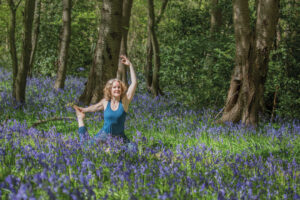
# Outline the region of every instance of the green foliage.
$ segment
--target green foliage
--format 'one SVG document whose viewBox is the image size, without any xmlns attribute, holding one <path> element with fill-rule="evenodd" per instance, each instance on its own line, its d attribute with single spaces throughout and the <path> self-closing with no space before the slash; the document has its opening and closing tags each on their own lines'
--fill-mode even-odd
<svg viewBox="0 0 300 200">
<path fill-rule="evenodd" d="M 7 47 L 6 39 L 7 37 L 9 24 L 8 24 L 10 12 L 9 13 L 9 8 L 7 4 L 0 4 L 0 13 L 2 13 L 0 16 L 0 54 L 0 66 L 5 66 L 9 59 L 8 60 L 9 53 Z"/>
<path fill-rule="evenodd" d="M 275 50 L 271 51 L 269 66 L 268 76 L 266 84 L 265 98 L 267 110 L 270 114 L 272 112 L 274 105 L 274 95 L 276 91 L 276 87 L 278 87 L 277 95 L 275 101 L 276 102 L 275 109 L 275 114 L 290 118 L 300 118 L 300 48 L 299 50 L 300 42 L 300 9 L 299 11 L 300 5 L 296 5 L 296 2 L 281 2 L 280 9 L 279 29 L 280 39 L 277 35 Z"/>
<path fill-rule="evenodd" d="M 223 46 L 219 45 L 220 41 L 214 45 L 212 45 L 212 41 L 208 41 L 207 37 L 202 39 L 189 37 L 176 42 L 170 47 L 166 48 L 162 47 L 161 54 L 163 58 L 161 73 L 161 81 L 166 90 L 170 91 L 183 102 L 188 105 L 199 108 L 206 107 L 222 106 L 224 103 L 229 83 L 231 71 L 234 62 L 233 59 L 234 48 L 231 44 L 224 41 Z"/>
<path fill-rule="evenodd" d="M 0 4 L 0 57 L 0 66 L 2 66 L 6 68 L 7 69 L 11 67 L 11 57 L 9 51 L 9 46 L 8 39 L 11 14 L 9 6 L 6 1 L 5 1 Z M 20 52 L 20 51 L 22 44 L 22 37 L 19 37 L 22 35 L 23 27 L 23 8 L 24 6 L 22 2 L 21 2 L 18 7 L 16 11 L 16 22 L 15 35 L 17 54 L 19 58 Z"/>
<path fill-rule="evenodd" d="M 275 108 L 275 114 L 291 118 L 300 118 L 300 81 L 300 67 L 299 63 L 296 59 L 292 54 L 288 54 L 287 47 L 282 46 L 278 49 L 273 51 L 271 55 L 271 60 L 269 64 L 269 69 L 267 81 L 265 86 L 266 88 L 265 97 L 267 110 L 269 113 L 273 110 L 275 93 L 276 93 L 276 97 L 275 101 L 276 103 Z M 278 87 L 277 92 L 276 87 Z"/>
<path fill-rule="evenodd" d="M 56 0 L 55 1 L 43 0 L 41 8 L 40 25 L 40 32 L 38 40 L 35 62 L 33 68 L 33 72 L 36 74 L 51 76 L 56 76 L 56 65 L 58 53 L 59 41 L 60 30 L 61 24 L 61 17 L 62 9 L 60 1 Z"/>
<path fill-rule="evenodd" d="M 97 28 L 99 23 L 100 17 L 97 13 L 97 8 L 100 6 L 98 2 L 90 1 L 86 2 L 82 1 L 77 1 L 73 7 L 72 14 L 72 32 L 68 62 L 69 66 L 68 74 L 78 75 L 82 75 L 82 73 L 86 76 L 88 71 L 92 64 L 93 55 L 95 47 L 98 37 L 98 33 Z M 84 72 L 81 71 L 84 70 Z"/>
<path fill-rule="evenodd" d="M 230 77 L 234 62 L 234 38 L 230 35 L 226 35 L 223 33 L 210 34 L 209 29 L 210 25 L 208 20 L 210 15 L 206 7 L 191 7 L 187 5 L 178 6 L 180 5 L 174 2 L 169 6 L 174 10 L 167 12 L 168 16 L 166 20 L 162 25 L 159 30 L 161 41 L 161 56 L 162 60 L 161 75 L 161 81 L 163 89 L 175 95 L 177 99 L 187 105 L 198 108 L 209 107 L 221 107 L 223 106 L 229 85 Z M 173 11 L 178 9 L 178 13 Z"/>
<path fill-rule="evenodd" d="M 210 25 L 209 1 L 193 0 L 169 1 L 168 5 L 157 29 L 157 35 L 159 40 L 161 59 L 160 85 L 163 91 L 174 95 L 176 100 L 194 108 L 212 107 L 223 108 L 234 64 L 235 41 L 233 32 L 232 9 L 232 3 L 222 0 L 218 2 L 222 12 L 222 26 L 219 33 L 213 34 L 209 33 Z M 300 99 L 299 95 L 300 81 L 299 69 L 300 57 L 300 31 L 299 4 L 294 1 L 280 1 L 280 12 L 279 29 L 281 33 L 281 40 L 276 42 L 276 49 L 271 52 L 265 92 L 266 113 L 271 114 L 273 108 L 274 94 L 278 85 L 275 114 L 283 116 L 300 118 Z M 92 63 L 94 49 L 98 38 L 98 28 L 101 11 L 101 3 L 94 1 L 81 1 L 75 0 L 72 6 L 72 30 L 67 73 L 70 75 L 87 76 Z M 62 23 L 62 6 L 60 0 L 42 0 L 40 32 L 34 66 L 34 74 L 56 76 L 56 70 Z M 143 0 L 136 0 L 133 4 L 128 40 L 128 54 L 139 72 L 143 71 L 146 59 L 147 25 L 148 19 L 147 2 Z M 6 0 L 0 4 L 0 65 L 11 69 L 11 60 L 8 48 L 7 38 L 10 13 Z M 16 44 L 19 59 L 22 45 L 23 17 L 22 13 L 24 5 L 23 0 L 17 11 L 16 38 Z M 255 26 L 256 11 L 255 0 L 249 1 L 251 27 Z M 161 1 L 154 0 L 156 17 L 161 5 Z M 139 82 L 142 86 L 145 82 L 139 76 Z"/>
<path fill-rule="evenodd" d="M 100 3 L 94 2 L 87 2 L 75 1 L 72 7 L 71 24 L 71 40 L 69 49 L 68 66 L 67 73 L 75 75 L 84 73 L 86 75 L 89 67 L 91 67 L 94 44 L 96 44 L 97 38 L 97 22 L 99 18 L 96 13 L 97 9 L 95 7 Z M 56 76 L 56 68 L 57 64 L 61 30 L 62 24 L 61 18 L 62 16 L 62 8 L 61 1 L 44 1 L 45 10 L 41 14 L 40 35 L 39 37 L 37 53 L 35 62 L 34 71 L 37 74 Z"/>
</svg>

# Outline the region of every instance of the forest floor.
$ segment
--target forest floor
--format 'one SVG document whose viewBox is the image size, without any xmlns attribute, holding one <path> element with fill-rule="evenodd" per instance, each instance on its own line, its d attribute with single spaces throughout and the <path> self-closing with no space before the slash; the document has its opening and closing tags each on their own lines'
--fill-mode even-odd
<svg viewBox="0 0 300 200">
<path fill-rule="evenodd" d="M 130 147 L 117 138 L 110 138 L 106 144 L 85 141 L 80 143 L 77 132 L 78 126 L 72 105 L 77 103 L 77 99 L 83 91 L 85 78 L 67 77 L 65 89 L 58 91 L 53 90 L 54 79 L 45 77 L 35 77 L 28 79 L 26 93 L 26 105 L 20 106 L 14 104 L 11 97 L 11 73 L 0 68 L 0 195 L 1 199 L 125 199 L 300 199 L 300 122 L 277 119 L 272 123 L 262 119 L 257 128 L 244 127 L 240 124 L 216 124 L 214 119 L 218 112 L 213 110 L 189 110 L 169 96 L 154 98 L 139 88 L 130 106 L 126 122 L 126 134 L 131 141 Z M 91 137 L 99 131 L 103 124 L 103 112 L 87 113 L 86 123 Z"/>
</svg>

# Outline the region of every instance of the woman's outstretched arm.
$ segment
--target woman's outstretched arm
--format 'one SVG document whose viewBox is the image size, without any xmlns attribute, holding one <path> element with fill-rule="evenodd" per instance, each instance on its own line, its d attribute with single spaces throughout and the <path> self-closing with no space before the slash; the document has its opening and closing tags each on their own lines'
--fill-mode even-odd
<svg viewBox="0 0 300 200">
<path fill-rule="evenodd" d="M 121 57 L 121 60 L 123 64 L 128 66 L 130 70 L 131 83 L 127 91 L 126 96 L 129 102 L 131 102 L 131 100 L 132 100 L 135 93 L 135 91 L 137 87 L 137 80 L 134 68 L 132 64 L 127 57 L 123 56 L 119 56 Z"/>
<path fill-rule="evenodd" d="M 103 99 L 98 103 L 85 108 L 79 107 L 75 105 L 74 108 L 78 109 L 79 111 L 84 113 L 89 112 L 95 112 L 97 111 L 104 110 L 104 105 L 105 99 Z"/>
</svg>

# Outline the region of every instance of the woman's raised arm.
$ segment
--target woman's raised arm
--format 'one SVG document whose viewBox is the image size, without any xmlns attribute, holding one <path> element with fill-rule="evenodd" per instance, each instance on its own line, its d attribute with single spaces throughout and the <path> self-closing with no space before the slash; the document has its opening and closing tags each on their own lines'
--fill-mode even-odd
<svg viewBox="0 0 300 200">
<path fill-rule="evenodd" d="M 132 100 L 135 93 L 135 91 L 137 87 L 137 80 L 133 65 L 132 64 L 126 56 L 120 56 L 121 58 L 122 63 L 127 66 L 128 66 L 130 70 L 131 82 L 131 83 L 127 91 L 126 96 L 129 102 L 131 102 L 131 100 Z"/>
</svg>

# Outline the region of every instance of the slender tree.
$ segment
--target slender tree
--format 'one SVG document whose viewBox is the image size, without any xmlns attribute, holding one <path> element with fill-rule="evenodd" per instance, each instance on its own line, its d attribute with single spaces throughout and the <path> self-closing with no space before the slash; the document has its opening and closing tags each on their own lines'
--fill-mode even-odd
<svg viewBox="0 0 300 200">
<path fill-rule="evenodd" d="M 210 14 L 211 18 L 210 19 L 210 31 L 212 34 L 220 31 L 220 28 L 222 24 L 222 15 L 221 10 L 219 4 L 219 0 L 210 0 Z"/>
<path fill-rule="evenodd" d="M 16 101 L 20 103 L 24 103 L 25 101 L 26 86 L 28 70 L 29 70 L 30 55 L 32 47 L 31 38 L 32 40 L 32 30 L 33 18 L 35 7 L 35 0 L 27 0 L 25 1 L 24 14 L 24 34 L 22 47 L 21 62 L 19 66 L 16 81 Z"/>
<path fill-rule="evenodd" d="M 7 0 L 10 10 L 11 15 L 9 29 L 9 35 L 8 40 L 9 38 L 9 49 L 11 57 L 12 62 L 13 76 L 12 91 L 12 95 L 15 99 L 16 97 L 16 89 L 15 84 L 16 86 L 16 81 L 18 70 L 18 62 L 16 46 L 15 34 L 16 24 L 16 11 L 21 1 L 22 0 L 19 0 L 17 4 L 15 4 L 13 0 Z"/>
<path fill-rule="evenodd" d="M 153 55 L 153 49 L 151 41 L 150 26 L 148 25 L 147 29 L 148 34 L 147 41 L 147 55 L 146 64 L 144 70 L 145 77 L 146 81 L 147 90 L 150 92 L 151 92 L 152 78 L 152 71 L 153 61 L 152 63 Z M 149 19 L 147 20 L 149 21 Z M 149 24 L 149 22 L 147 23 Z"/>
<path fill-rule="evenodd" d="M 115 78 L 117 73 L 121 39 L 122 11 L 123 0 L 103 0 L 102 3 L 101 19 L 99 27 L 99 34 L 98 39 L 95 50 L 93 62 L 85 89 L 79 100 L 86 104 L 95 103 L 99 101 L 103 96 L 103 89 L 107 81 L 112 78 Z"/>
<path fill-rule="evenodd" d="M 64 87 L 65 80 L 66 76 L 67 64 L 69 47 L 71 36 L 71 0 L 62 0 L 63 7 L 62 22 L 63 22 L 60 47 L 58 64 L 56 80 L 54 86 L 55 89 L 63 89 Z"/>
<path fill-rule="evenodd" d="M 125 0 L 123 1 L 122 20 L 122 25 L 121 29 L 122 31 L 122 35 L 120 51 L 120 55 L 127 55 L 127 40 L 130 21 L 131 11 L 133 0 Z M 127 76 L 126 69 L 127 69 L 124 64 L 122 64 L 121 60 L 119 60 L 117 76 L 117 78 L 121 80 L 125 83 L 127 84 Z"/>
<path fill-rule="evenodd" d="M 35 5 L 35 11 L 34 15 L 33 26 L 32 41 L 32 50 L 30 56 L 29 69 L 29 73 L 28 71 L 29 76 L 32 76 L 33 64 L 34 62 L 37 45 L 39 35 L 40 19 L 41 1 L 42 0 L 36 0 Z"/>
<path fill-rule="evenodd" d="M 236 45 L 236 63 L 232 77 L 224 110 L 221 120 L 223 122 L 228 121 L 237 122 L 241 121 L 247 125 L 256 125 L 258 118 L 258 114 L 262 107 L 264 88 L 268 67 L 269 55 L 275 35 L 279 9 L 279 0 L 258 0 L 257 5 L 257 15 L 255 31 L 253 33 L 250 24 L 250 14 L 248 4 L 248 0 L 233 0 L 233 16 Z"/>
<path fill-rule="evenodd" d="M 146 83 L 147 85 L 148 90 L 151 91 L 154 96 L 163 95 L 163 93 L 159 85 L 159 72 L 161 63 L 160 60 L 159 45 L 155 31 L 161 19 L 168 2 L 168 0 L 164 0 L 158 16 L 156 21 L 155 18 L 154 9 L 154 5 L 153 0 L 148 0 L 148 29 L 147 50 L 147 62 L 145 68 Z M 154 56 L 154 68 L 152 68 L 153 62 L 152 64 L 153 54 Z"/>
</svg>

